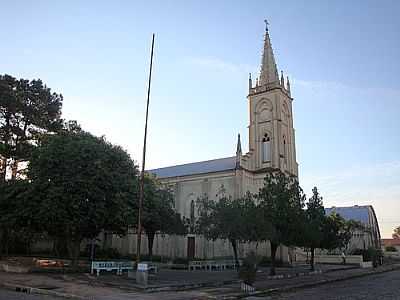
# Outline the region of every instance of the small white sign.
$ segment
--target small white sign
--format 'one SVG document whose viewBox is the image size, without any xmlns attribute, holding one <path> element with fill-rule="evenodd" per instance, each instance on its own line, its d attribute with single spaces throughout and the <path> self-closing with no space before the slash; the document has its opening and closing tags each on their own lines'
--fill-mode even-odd
<svg viewBox="0 0 400 300">
<path fill-rule="evenodd" d="M 148 264 L 146 263 L 139 263 L 137 269 L 139 271 L 148 271 Z"/>
</svg>

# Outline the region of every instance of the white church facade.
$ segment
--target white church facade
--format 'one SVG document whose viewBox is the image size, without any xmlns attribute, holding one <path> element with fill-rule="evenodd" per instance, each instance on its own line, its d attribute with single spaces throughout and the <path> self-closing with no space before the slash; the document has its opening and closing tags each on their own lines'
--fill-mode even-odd
<svg viewBox="0 0 400 300">
<path fill-rule="evenodd" d="M 264 177 L 269 170 L 278 169 L 288 174 L 298 176 L 298 165 L 296 161 L 295 132 L 293 124 L 293 116 L 292 101 L 289 79 L 284 80 L 283 73 L 279 78 L 268 29 L 266 29 L 259 77 L 253 82 L 250 74 L 247 100 L 249 109 L 249 151 L 243 154 L 239 135 L 235 155 L 229 157 L 150 170 L 148 172 L 153 174 L 172 189 L 174 193 L 176 211 L 189 218 L 197 213 L 195 206 L 196 198 L 206 195 L 211 199 L 218 201 L 221 191 L 234 198 L 241 197 L 248 191 L 256 194 L 263 183 Z M 228 241 L 207 241 L 201 236 L 190 235 L 186 236 L 164 236 L 160 235 L 155 238 L 153 253 L 157 255 L 163 255 L 171 257 L 206 258 L 232 255 L 232 250 Z M 122 253 L 135 253 L 136 242 L 134 236 L 130 235 L 126 238 L 113 238 L 113 247 L 118 247 Z M 256 245 L 246 244 L 239 244 L 238 249 L 239 255 L 243 256 L 249 250 L 255 250 L 261 255 L 269 255 L 269 247 L 268 242 Z M 281 259 L 286 260 L 288 256 L 286 247 L 281 247 L 277 254 Z M 144 237 L 142 244 L 147 245 Z M 142 250 L 147 251 L 146 246 Z"/>
</svg>

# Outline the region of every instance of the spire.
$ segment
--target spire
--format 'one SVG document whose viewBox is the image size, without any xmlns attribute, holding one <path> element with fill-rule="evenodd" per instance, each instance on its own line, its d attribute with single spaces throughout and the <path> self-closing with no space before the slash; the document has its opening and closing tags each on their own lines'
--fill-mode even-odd
<svg viewBox="0 0 400 300">
<path fill-rule="evenodd" d="M 281 72 L 281 76 L 280 83 L 283 88 L 284 86 L 284 77 L 282 69 Z"/>
<path fill-rule="evenodd" d="M 252 82 L 251 73 L 249 73 L 249 92 L 252 87 Z"/>
<path fill-rule="evenodd" d="M 237 146 L 236 155 L 241 155 L 242 153 L 241 143 L 240 134 L 238 134 Z"/>
<path fill-rule="evenodd" d="M 287 84 L 286 88 L 290 97 L 291 94 L 290 87 L 289 77 L 287 75 Z"/>
<path fill-rule="evenodd" d="M 269 23 L 265 19 L 266 27 L 263 52 L 262 56 L 261 67 L 259 79 L 259 85 L 263 85 L 271 83 L 279 83 L 279 78 L 277 70 L 274 56 L 270 39 L 268 28 Z"/>
<path fill-rule="evenodd" d="M 240 167 L 240 163 L 242 152 L 241 145 L 240 134 L 238 134 L 237 148 L 236 153 L 236 169 L 239 169 Z"/>
</svg>

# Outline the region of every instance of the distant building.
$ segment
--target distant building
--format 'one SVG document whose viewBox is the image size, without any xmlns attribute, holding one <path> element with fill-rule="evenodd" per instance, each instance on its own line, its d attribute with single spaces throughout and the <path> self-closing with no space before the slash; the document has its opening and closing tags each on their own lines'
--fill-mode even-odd
<svg viewBox="0 0 400 300">
<path fill-rule="evenodd" d="M 379 227 L 375 212 L 372 206 L 368 205 L 362 206 L 355 205 L 350 207 L 334 207 L 325 209 L 326 214 L 329 215 L 334 212 L 340 215 L 346 220 L 353 220 L 361 222 L 365 226 L 365 230 L 358 230 L 353 233 L 352 239 L 351 239 L 347 250 L 350 252 L 355 249 L 366 249 L 370 247 L 380 248 L 381 247 L 380 243 L 381 239 Z"/>
</svg>

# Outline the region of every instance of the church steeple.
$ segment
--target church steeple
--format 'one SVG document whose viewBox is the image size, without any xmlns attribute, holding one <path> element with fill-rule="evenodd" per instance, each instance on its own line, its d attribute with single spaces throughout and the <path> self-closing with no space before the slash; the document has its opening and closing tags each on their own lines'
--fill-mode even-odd
<svg viewBox="0 0 400 300">
<path fill-rule="evenodd" d="M 263 52 L 262 57 L 260 74 L 259 79 L 259 84 L 260 86 L 269 84 L 274 83 L 279 83 L 279 78 L 275 60 L 271 43 L 268 28 L 268 23 L 265 19 L 266 26 L 264 44 Z"/>
<path fill-rule="evenodd" d="M 277 69 L 269 34 L 268 27 L 266 27 L 260 74 L 259 78 L 255 80 L 255 86 L 251 87 L 248 95 L 250 115 L 249 122 L 249 152 L 243 155 L 240 161 L 241 167 L 246 170 L 259 171 L 265 170 L 269 168 L 278 169 L 297 176 L 298 172 L 298 166 L 296 161 L 295 136 L 293 125 L 292 104 L 293 99 L 290 94 L 290 84 L 289 79 L 285 80 L 283 72 L 279 75 Z"/>
</svg>

